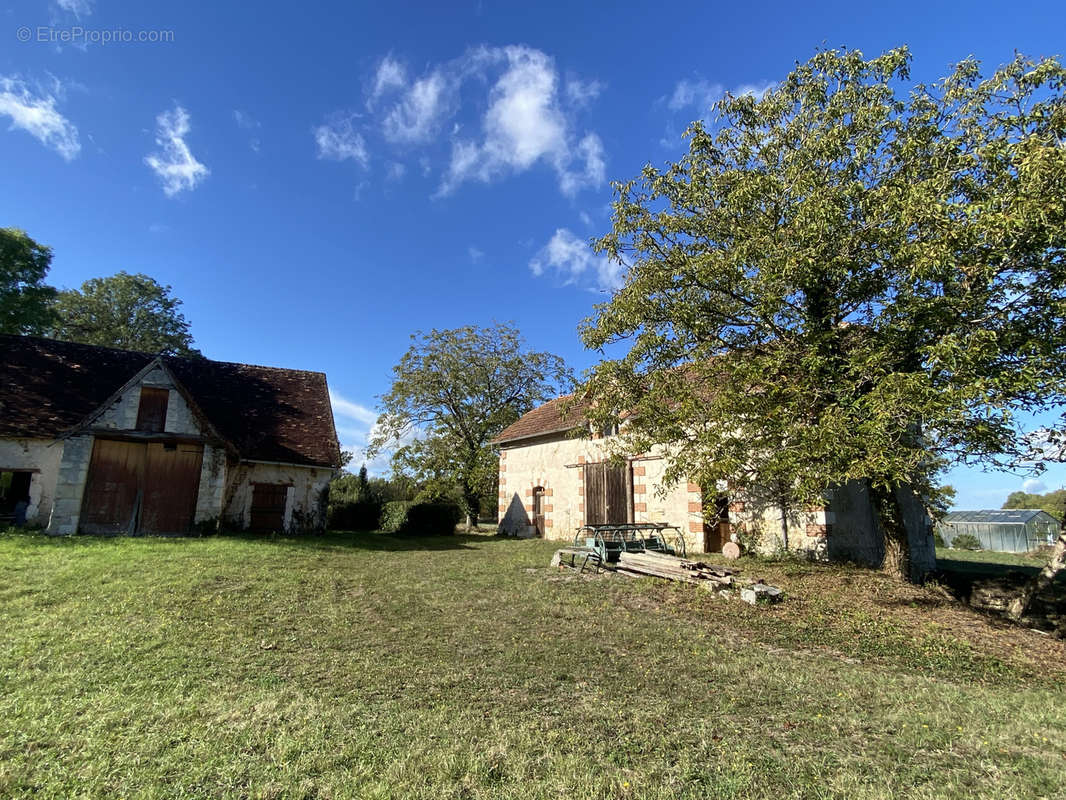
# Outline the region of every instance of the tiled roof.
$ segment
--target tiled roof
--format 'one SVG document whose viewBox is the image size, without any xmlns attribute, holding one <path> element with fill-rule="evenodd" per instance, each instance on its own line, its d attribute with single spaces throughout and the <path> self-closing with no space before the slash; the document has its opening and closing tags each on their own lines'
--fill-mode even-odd
<svg viewBox="0 0 1066 800">
<path fill-rule="evenodd" d="M 555 433 L 569 432 L 586 424 L 585 412 L 588 404 L 582 399 L 575 400 L 573 395 L 565 395 L 554 399 L 530 411 L 499 434 L 492 442 L 500 444 Z"/>
<path fill-rule="evenodd" d="M 339 465 L 339 450 L 325 375 L 323 373 L 166 356 L 161 358 L 221 437 L 236 448 L 241 458 L 332 467 Z M 78 425 L 156 357 L 152 354 L 31 337 L 0 335 L 0 437 L 58 437 Z"/>
</svg>

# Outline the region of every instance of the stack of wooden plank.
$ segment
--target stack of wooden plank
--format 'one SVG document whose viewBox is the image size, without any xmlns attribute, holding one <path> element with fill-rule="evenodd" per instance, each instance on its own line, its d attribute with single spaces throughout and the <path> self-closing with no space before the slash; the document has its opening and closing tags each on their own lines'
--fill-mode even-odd
<svg viewBox="0 0 1066 800">
<path fill-rule="evenodd" d="M 645 552 L 641 553 L 622 552 L 616 569 L 619 573 L 632 576 L 651 576 L 704 585 L 708 587 L 730 587 L 734 583 L 736 571 L 730 568 L 663 554 Z"/>
</svg>

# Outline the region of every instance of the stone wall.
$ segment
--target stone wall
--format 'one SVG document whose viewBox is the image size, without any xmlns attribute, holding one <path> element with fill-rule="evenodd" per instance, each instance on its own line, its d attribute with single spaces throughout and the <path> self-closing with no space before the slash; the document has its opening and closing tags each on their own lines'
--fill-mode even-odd
<svg viewBox="0 0 1066 800">
<path fill-rule="evenodd" d="M 225 450 L 205 443 L 204 448 L 198 494 L 194 518 L 194 524 L 200 525 L 218 521 L 222 516 L 223 512 L 228 465 Z"/>
<path fill-rule="evenodd" d="M 238 529 L 245 529 L 250 525 L 253 483 L 288 484 L 288 490 L 284 523 L 287 530 L 321 529 L 325 523 L 325 491 L 332 476 L 332 470 L 325 468 L 315 468 L 287 465 L 242 462 L 229 470 L 230 474 L 227 479 L 228 493 L 223 520 L 225 525 Z"/>
<path fill-rule="evenodd" d="M 56 444 L 63 449 L 56 483 L 53 507 L 47 529 L 48 533 L 58 535 L 76 534 L 79 521 L 83 494 L 92 453 L 94 437 L 90 435 L 71 436 Z"/>
<path fill-rule="evenodd" d="M 605 461 L 607 440 L 601 439 L 578 439 L 557 437 L 543 439 L 527 444 L 504 445 L 500 454 L 499 530 L 507 535 L 522 536 L 537 535 L 532 523 L 532 500 L 535 487 L 544 487 L 545 538 L 570 542 L 585 520 L 584 497 L 584 464 Z M 633 521 L 665 522 L 680 528 L 690 551 L 702 552 L 704 545 L 702 517 L 698 510 L 700 496 L 697 486 L 695 495 L 687 483 L 664 488 L 663 475 L 666 465 L 661 453 L 641 454 L 630 461 L 633 491 Z"/>
<path fill-rule="evenodd" d="M 786 550 L 817 559 L 847 560 L 878 567 L 883 559 L 883 541 L 868 494 L 859 482 L 851 482 L 829 493 L 825 503 L 785 511 L 775 496 L 755 490 L 731 491 L 725 484 L 718 488 L 728 498 L 728 534 L 764 555 Z M 570 541 L 584 521 L 583 464 L 605 460 L 606 439 L 545 438 L 503 446 L 500 453 L 499 492 L 500 533 L 518 536 L 534 536 L 532 499 L 535 487 L 544 487 L 545 538 Z M 688 553 L 705 551 L 704 497 L 697 483 L 664 484 L 666 464 L 663 450 L 630 458 L 633 496 L 633 521 L 666 522 L 682 529 Z M 902 493 L 901 502 L 910 535 L 912 563 L 921 574 L 935 567 L 931 521 L 913 493 Z"/>
<path fill-rule="evenodd" d="M 63 451 L 63 443 L 48 439 L 19 438 L 17 439 L 0 439 L 0 470 L 32 471 L 26 517 L 28 524 L 43 525 L 47 524 L 52 511 L 55 489 Z"/>
<path fill-rule="evenodd" d="M 117 430 L 135 430 L 140 402 L 140 387 L 163 388 L 169 389 L 167 412 L 164 428 L 165 432 L 183 435 L 200 435 L 202 431 L 192 411 L 181 394 L 175 387 L 166 372 L 159 368 L 155 368 L 143 376 L 142 380 L 128 389 L 120 396 L 91 423 L 92 427 Z"/>
</svg>

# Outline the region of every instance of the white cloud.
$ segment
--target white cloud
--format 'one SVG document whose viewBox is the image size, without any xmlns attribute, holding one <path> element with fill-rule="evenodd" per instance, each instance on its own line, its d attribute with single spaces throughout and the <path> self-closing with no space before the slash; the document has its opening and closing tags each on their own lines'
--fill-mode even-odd
<svg viewBox="0 0 1066 800">
<path fill-rule="evenodd" d="M 363 137 L 355 128 L 352 115 L 334 115 L 330 120 L 314 129 L 313 134 L 318 147 L 318 158 L 339 161 L 351 159 L 366 167 L 369 161 L 369 154 Z"/>
<path fill-rule="evenodd" d="M 1024 492 L 1032 494 L 1042 494 L 1048 491 L 1047 485 L 1041 480 L 1035 478 L 1031 478 L 1024 481 L 1022 485 L 1022 488 Z"/>
<path fill-rule="evenodd" d="M 529 266 L 534 275 L 540 277 L 552 272 L 560 278 L 564 285 L 592 285 L 603 290 L 614 290 L 622 287 L 625 269 L 621 264 L 594 252 L 588 242 L 579 238 L 567 228 L 560 228 L 530 262 Z"/>
<path fill-rule="evenodd" d="M 724 97 L 726 91 L 722 84 L 709 82 L 704 78 L 683 79 L 677 83 L 672 94 L 667 101 L 668 108 L 673 111 L 680 111 L 686 108 L 691 108 L 703 115 L 707 114 L 715 103 Z M 759 99 L 773 86 L 773 82 L 766 81 L 739 85 L 728 91 L 735 96 L 752 95 Z"/>
<path fill-rule="evenodd" d="M 0 77 L 0 115 L 11 119 L 10 130 L 23 130 L 54 151 L 67 161 L 73 160 L 80 152 L 81 147 L 77 128 L 56 109 L 57 101 L 62 94 L 62 85 L 56 80 L 52 91 L 32 91 L 19 77 Z"/>
<path fill-rule="evenodd" d="M 390 162 L 387 168 L 386 176 L 388 180 L 397 182 L 403 179 L 406 172 L 406 167 L 403 163 L 397 162 Z"/>
<path fill-rule="evenodd" d="M 261 123 L 253 118 L 249 113 L 241 110 L 235 109 L 232 113 L 236 124 L 241 128 L 245 130 L 253 130 L 261 127 Z"/>
<path fill-rule="evenodd" d="M 372 108 L 375 102 L 386 93 L 404 88 L 407 82 L 406 71 L 403 65 L 388 54 L 381 61 L 376 72 L 371 91 L 367 103 L 368 108 Z"/>
<path fill-rule="evenodd" d="M 710 109 L 723 95 L 723 86 L 718 83 L 710 83 L 703 78 L 696 80 L 684 79 L 678 82 L 667 104 L 670 110 L 679 111 L 687 107 L 692 107 L 701 113 L 707 113 Z"/>
<path fill-rule="evenodd" d="M 566 95 L 571 104 L 577 108 L 585 107 L 598 97 L 604 88 L 604 84 L 597 80 L 591 80 L 585 81 L 571 77 L 566 81 Z"/>
<path fill-rule="evenodd" d="M 144 160 L 161 180 L 165 194 L 170 197 L 184 191 L 190 191 L 200 184 L 210 173 L 209 169 L 193 156 L 185 140 L 191 129 L 188 112 L 178 104 L 173 110 L 161 112 L 156 118 L 156 143 L 163 151 L 148 155 Z"/>
<path fill-rule="evenodd" d="M 480 261 L 485 255 L 484 251 L 473 245 L 468 246 L 468 254 L 471 261 L 475 263 Z"/>
<path fill-rule="evenodd" d="M 589 187 L 595 188 L 603 183 L 605 179 L 605 162 L 602 142 L 596 134 L 590 132 L 577 144 L 576 153 L 579 161 L 584 161 L 583 166 L 580 171 L 563 170 L 559 177 L 561 190 L 569 197 L 576 195 L 582 188 Z"/>
<path fill-rule="evenodd" d="M 339 416 L 362 423 L 367 426 L 374 425 L 379 415 L 373 410 L 356 402 L 347 399 L 334 390 L 330 390 L 329 395 L 335 416 Z"/>
<path fill-rule="evenodd" d="M 452 97 L 456 88 L 450 79 L 441 70 L 437 70 L 415 81 L 386 115 L 383 124 L 383 132 L 386 139 L 393 144 L 414 144 L 429 141 L 437 132 L 440 122 L 449 115 L 453 106 Z"/>
<path fill-rule="evenodd" d="M 79 19 L 91 15 L 93 11 L 93 0 L 56 0 L 56 4 L 59 8 L 72 14 Z"/>
<path fill-rule="evenodd" d="M 558 98 L 558 76 L 551 58 L 541 51 L 526 47 L 512 46 L 493 51 L 504 58 L 507 67 L 489 92 L 489 104 L 482 121 L 483 138 L 480 142 L 458 139 L 454 140 L 450 165 L 439 190 L 440 195 L 449 194 L 465 181 L 476 180 L 487 183 L 507 174 L 526 171 L 539 162 L 547 163 L 556 171 L 563 194 L 572 195 L 582 188 L 603 184 L 604 158 L 602 144 L 598 136 L 589 132 L 575 147 L 568 120 Z M 575 160 L 580 162 L 576 171 L 570 168 Z"/>
<path fill-rule="evenodd" d="M 429 147 L 437 142 L 450 140 L 450 157 L 437 192 L 438 196 L 450 194 L 466 181 L 490 182 L 543 164 L 555 171 L 562 193 L 571 196 L 585 187 L 598 187 L 604 183 L 605 159 L 603 143 L 594 132 L 575 132 L 573 114 L 598 96 L 604 86 L 598 81 L 570 77 L 560 91 L 561 80 L 552 59 L 540 50 L 524 46 L 484 47 L 472 48 L 458 58 L 430 66 L 418 77 L 409 76 L 403 65 L 390 54 L 381 60 L 367 85 L 366 106 L 376 116 L 383 140 L 396 147 Z M 490 87 L 479 112 L 480 131 L 465 132 L 473 126 L 458 116 L 467 100 L 476 101 L 475 87 Z M 432 173 L 431 161 L 424 155 L 418 159 L 425 176 Z"/>
</svg>

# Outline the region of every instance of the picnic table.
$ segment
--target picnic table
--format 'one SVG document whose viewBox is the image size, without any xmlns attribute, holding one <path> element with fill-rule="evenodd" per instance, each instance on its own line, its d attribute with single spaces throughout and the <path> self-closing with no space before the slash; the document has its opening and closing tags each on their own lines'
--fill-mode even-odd
<svg viewBox="0 0 1066 800">
<path fill-rule="evenodd" d="M 635 523 L 586 524 L 578 528 L 574 541 L 574 548 L 596 553 L 601 563 L 605 562 L 616 563 L 622 552 L 654 552 L 685 557 L 686 553 L 685 542 L 679 527 L 665 522 L 641 522 Z"/>
</svg>

